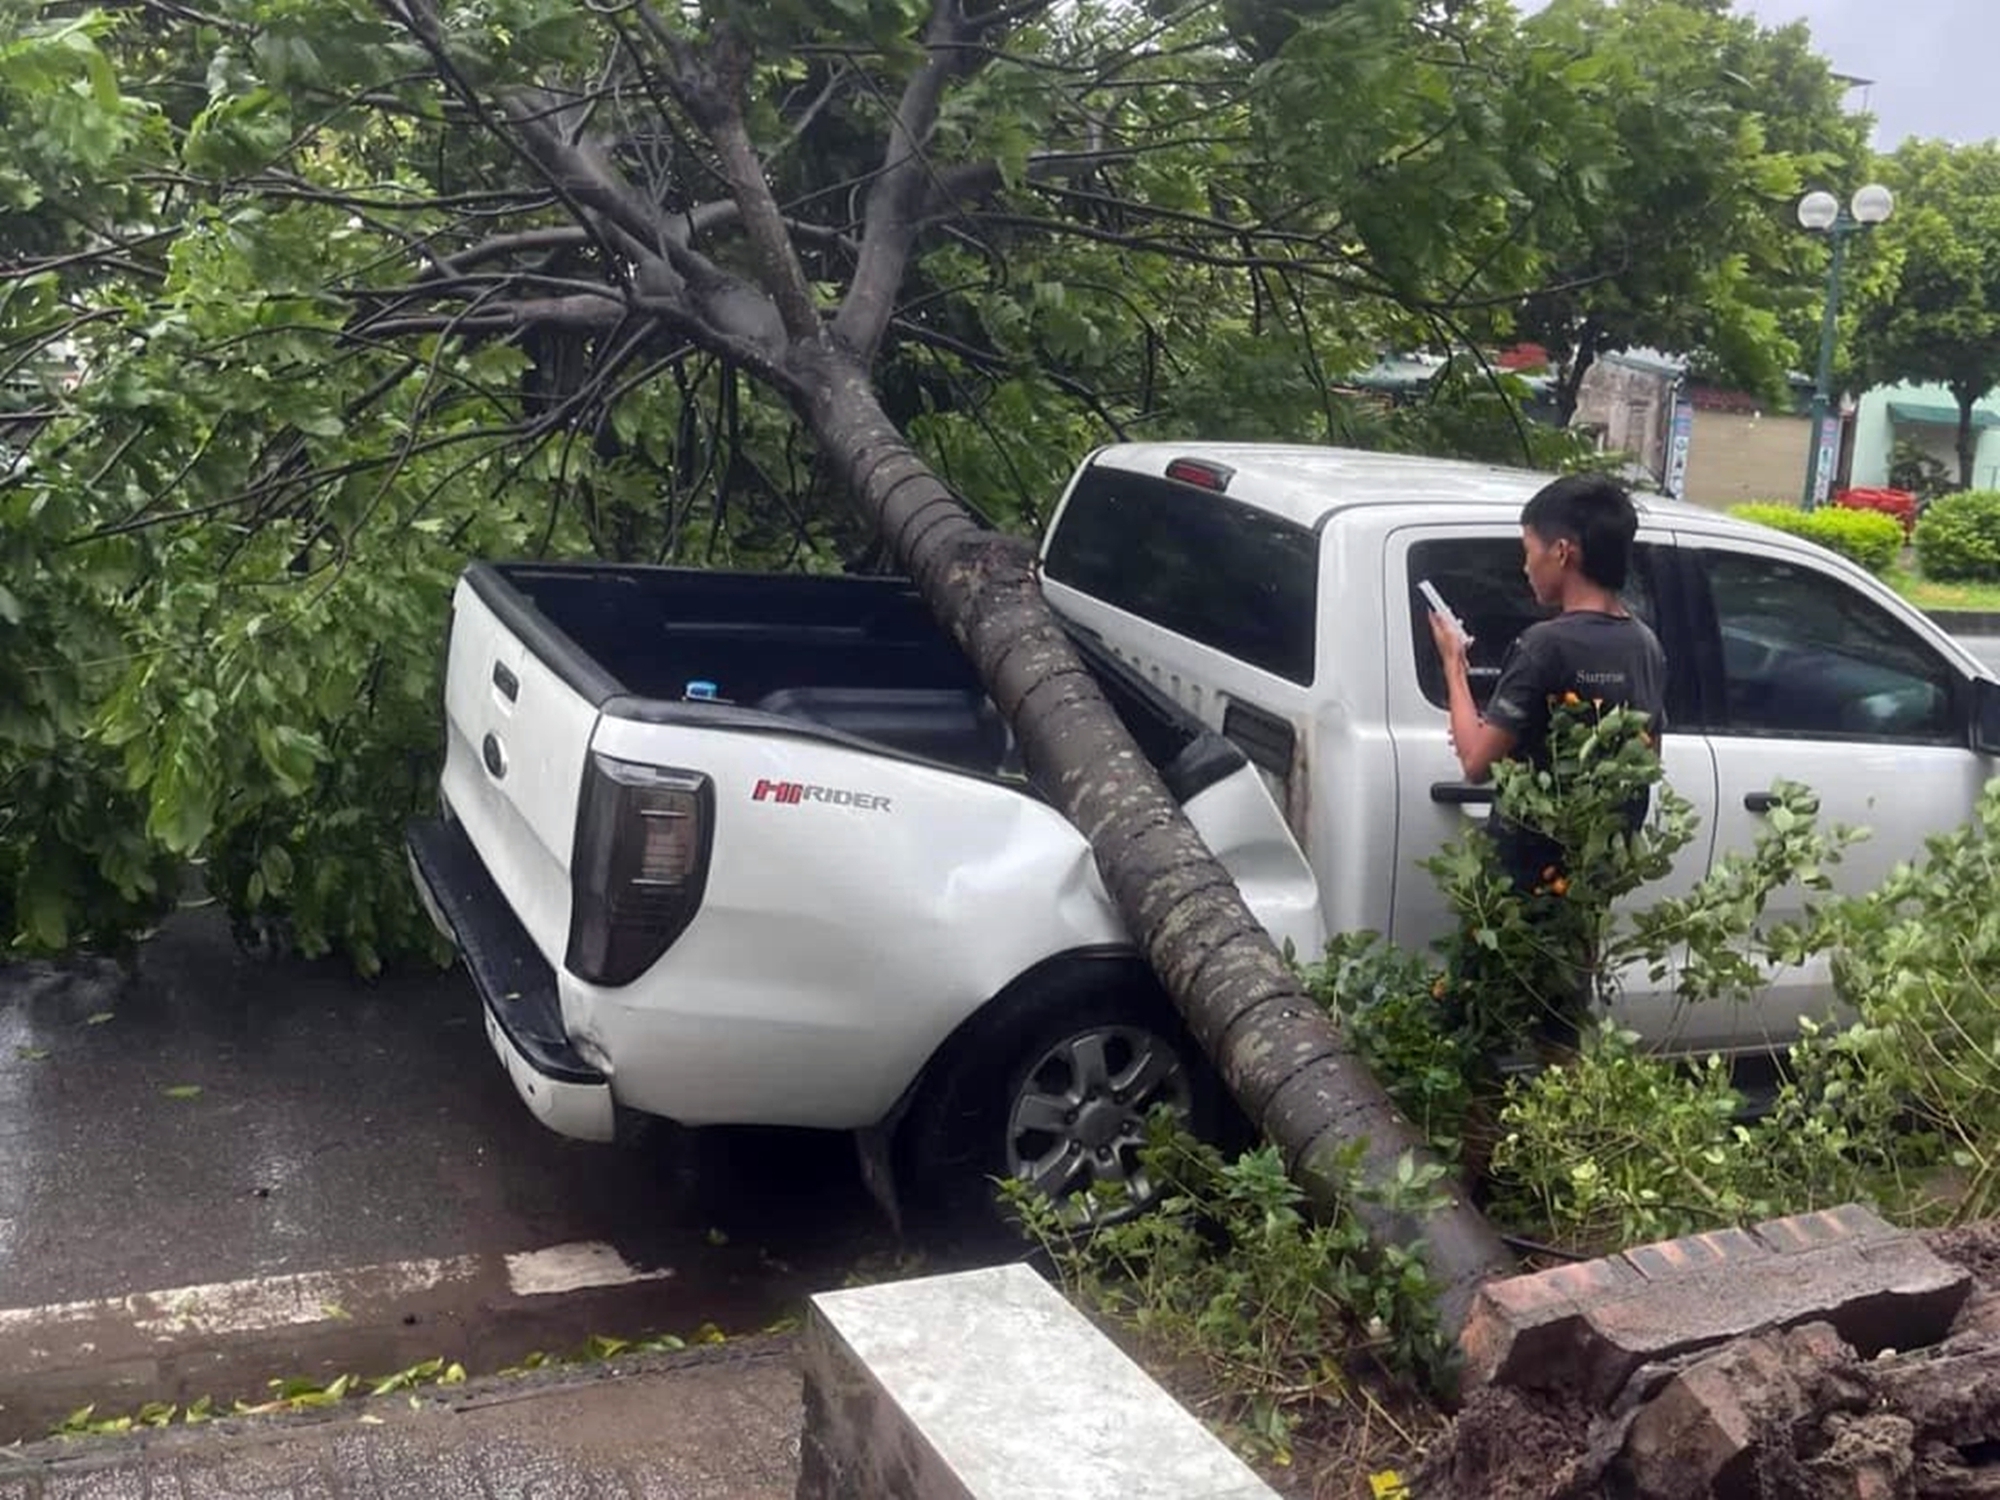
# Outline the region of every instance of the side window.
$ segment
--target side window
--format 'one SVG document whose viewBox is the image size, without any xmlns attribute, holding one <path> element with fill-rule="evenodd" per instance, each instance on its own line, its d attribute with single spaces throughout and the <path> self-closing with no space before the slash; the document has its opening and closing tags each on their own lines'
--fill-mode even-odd
<svg viewBox="0 0 2000 1500">
<path fill-rule="evenodd" d="M 1311 531 L 1216 494 L 1166 479 L 1094 466 L 1080 477 L 1047 548 L 1043 567 L 1049 577 L 1173 632 L 1303 686 L 1314 678 L 1319 540 Z"/>
<path fill-rule="evenodd" d="M 1964 737 L 1953 705 L 1957 674 L 1931 648 L 1881 608 L 1839 579 L 1776 557 L 1708 549 L 1697 554 L 1720 637 L 1723 701 L 1716 732 L 1823 738 L 1899 739 L 1930 743 L 1959 741 Z"/>
<path fill-rule="evenodd" d="M 1423 540 L 1411 546 L 1408 563 L 1408 587 L 1418 680 L 1426 699 L 1442 710 L 1447 704 L 1441 665 L 1426 620 L 1428 610 L 1415 584 L 1428 577 L 1474 638 L 1468 654 L 1474 701 L 1483 708 L 1498 678 L 1507 650 L 1522 630 L 1554 613 L 1535 601 L 1524 574 L 1522 546 L 1518 536 Z M 1623 595 L 1627 608 L 1654 629 L 1659 630 L 1646 555 L 1651 549 L 1641 546 Z M 1669 715 L 1675 717 L 1670 698 Z"/>
</svg>

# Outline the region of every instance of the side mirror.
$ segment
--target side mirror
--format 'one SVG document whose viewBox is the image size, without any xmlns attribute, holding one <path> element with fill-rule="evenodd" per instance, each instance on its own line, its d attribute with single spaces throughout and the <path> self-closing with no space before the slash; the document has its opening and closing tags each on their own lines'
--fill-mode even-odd
<svg viewBox="0 0 2000 1500">
<path fill-rule="evenodd" d="M 1975 678 L 1972 682 L 1972 704 L 1970 734 L 1972 747 L 1977 751 L 1991 755 L 2000 755 L 2000 682 L 1989 678 Z"/>
</svg>

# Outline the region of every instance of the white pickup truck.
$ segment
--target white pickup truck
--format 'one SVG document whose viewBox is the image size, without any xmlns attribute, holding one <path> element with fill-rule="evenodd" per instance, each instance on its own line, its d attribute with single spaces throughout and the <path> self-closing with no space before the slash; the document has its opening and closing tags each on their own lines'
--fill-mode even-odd
<svg viewBox="0 0 2000 1500">
<path fill-rule="evenodd" d="M 1215 1082 L 1124 932 L 1082 839 L 1020 775 L 1009 732 L 908 586 L 893 580 L 755 576 L 593 565 L 474 565 L 459 583 L 450 642 L 443 816 L 411 829 L 412 868 L 433 916 L 458 945 L 481 993 L 490 1041 L 530 1109 L 559 1132 L 608 1140 L 624 1109 L 689 1124 L 760 1123 L 858 1130 L 877 1185 L 892 1161 L 904 1190 L 947 1205 L 983 1194 L 988 1177 L 1018 1174 L 1055 1193 L 1133 1176 L 1144 1110 L 1164 1101 L 1212 1128 L 1224 1108 Z M 1417 580 L 1431 579 L 1472 632 L 1474 687 L 1489 686 L 1507 645 L 1538 614 L 1521 573 L 1518 512 L 1546 476 L 1467 463 L 1301 447 L 1188 443 L 1111 446 L 1088 457 L 1071 481 L 1042 546 L 1043 585 L 1138 740 L 1274 937 L 1310 957 L 1329 931 L 1376 929 L 1411 947 L 1436 939 L 1447 916 L 1421 861 L 1488 805 L 1489 791 L 1459 781 Z M 1844 884 L 1868 886 L 1933 832 L 1966 820 L 2000 746 L 2000 684 L 1943 631 L 1862 571 L 1814 546 L 1687 505 L 1646 500 L 1628 601 L 1661 635 L 1671 669 L 1665 773 L 1703 818 L 1667 883 L 1685 889 L 1722 849 L 1748 846 L 1776 778 L 1810 784 L 1828 818 L 1875 828 L 1841 868 Z M 1763 1051 L 1831 997 L 1825 973 L 1809 968 L 1781 973 L 1758 1005 L 1689 1006 L 1629 975 L 1618 1003 L 1625 1021 L 1663 1046 Z"/>
</svg>

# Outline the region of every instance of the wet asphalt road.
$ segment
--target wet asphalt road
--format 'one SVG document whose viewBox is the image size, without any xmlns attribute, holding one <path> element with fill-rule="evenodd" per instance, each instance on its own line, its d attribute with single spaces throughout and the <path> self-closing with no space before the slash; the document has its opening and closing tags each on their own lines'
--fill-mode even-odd
<svg viewBox="0 0 2000 1500">
<path fill-rule="evenodd" d="M 462 973 L 393 978 L 363 986 L 337 963 L 259 962 L 237 953 L 216 913 L 183 915 L 143 949 L 133 975 L 105 961 L 0 968 L 0 1309 L 93 1299 L 149 1289 L 479 1252 L 512 1252 L 577 1241 L 608 1241 L 636 1267 L 672 1266 L 673 1309 L 660 1324 L 769 1318 L 802 1289 L 837 1284 L 856 1259 L 888 1245 L 887 1231 L 866 1198 L 847 1138 L 788 1132 L 671 1132 L 638 1147 L 565 1141 L 535 1123 L 509 1087 L 480 1030 L 476 997 Z"/>
</svg>

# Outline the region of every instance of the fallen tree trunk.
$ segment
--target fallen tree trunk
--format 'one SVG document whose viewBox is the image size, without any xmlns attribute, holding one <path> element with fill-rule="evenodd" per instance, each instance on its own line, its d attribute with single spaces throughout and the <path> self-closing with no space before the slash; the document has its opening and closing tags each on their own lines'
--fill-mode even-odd
<svg viewBox="0 0 2000 1500">
<path fill-rule="evenodd" d="M 981 529 L 883 414 L 864 371 L 830 350 L 798 350 L 795 359 L 816 369 L 806 419 L 851 496 L 967 656 L 1016 732 L 1034 780 L 1090 841 L 1107 888 L 1154 970 L 1249 1118 L 1283 1153 L 1288 1168 L 1318 1210 L 1354 1212 L 1379 1245 L 1415 1245 L 1440 1288 L 1445 1327 L 1455 1334 L 1477 1285 L 1515 1265 L 1497 1234 L 1459 1191 L 1428 1207 L 1399 1207 L 1350 1192 L 1356 1180 L 1389 1194 L 1401 1160 L 1432 1161 L 1430 1149 L 1343 1040 L 1246 906 L 1231 877 L 1201 841 L 1108 704 L 1041 593 L 1029 544 Z"/>
</svg>

